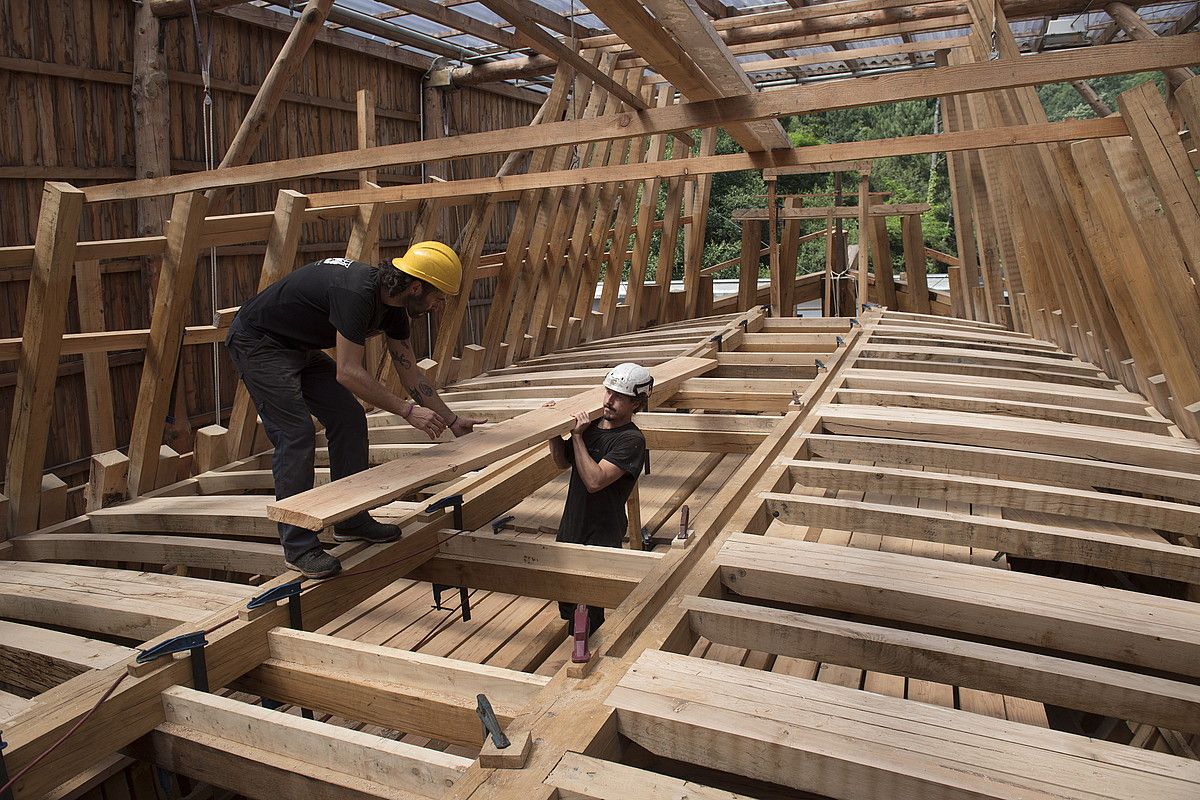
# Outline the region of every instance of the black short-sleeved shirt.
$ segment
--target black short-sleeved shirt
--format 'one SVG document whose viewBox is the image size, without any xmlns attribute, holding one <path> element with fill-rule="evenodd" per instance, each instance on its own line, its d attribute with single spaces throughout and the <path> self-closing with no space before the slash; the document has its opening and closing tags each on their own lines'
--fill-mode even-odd
<svg viewBox="0 0 1200 800">
<path fill-rule="evenodd" d="M 584 432 L 583 439 L 590 456 L 598 463 L 605 459 L 625 471 L 616 481 L 598 492 L 590 494 L 574 466 L 574 448 L 570 441 L 566 447 L 566 459 L 572 467 L 567 497 L 556 538 L 560 542 L 615 547 L 620 547 L 627 525 L 626 503 L 645 461 L 646 447 L 644 436 L 635 423 L 631 422 L 619 427 L 605 430 L 594 424 Z"/>
<path fill-rule="evenodd" d="M 253 333 L 265 334 L 285 345 L 299 349 L 327 349 L 335 346 L 337 332 L 355 344 L 363 345 L 369 335 L 381 330 L 390 338 L 402 340 L 410 337 L 409 317 L 405 309 L 388 306 L 380 299 L 377 270 L 367 263 L 341 258 L 332 258 L 306 265 L 277 281 L 241 307 L 236 320 Z"/>
</svg>

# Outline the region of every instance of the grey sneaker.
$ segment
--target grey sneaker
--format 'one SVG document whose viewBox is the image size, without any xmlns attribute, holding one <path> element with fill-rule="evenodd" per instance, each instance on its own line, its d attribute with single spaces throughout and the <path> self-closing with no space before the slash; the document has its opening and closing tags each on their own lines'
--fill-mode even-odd
<svg viewBox="0 0 1200 800">
<path fill-rule="evenodd" d="M 285 565 L 289 568 L 303 573 L 306 577 L 316 579 L 328 578 L 338 574 L 341 570 L 341 563 L 337 558 L 327 553 L 320 547 L 316 547 L 307 551 L 297 558 L 295 563 L 285 561 Z"/>
<path fill-rule="evenodd" d="M 381 523 L 366 514 L 362 513 L 336 526 L 333 535 L 334 540 L 339 542 L 354 541 L 362 541 L 370 543 L 383 543 L 395 541 L 401 537 L 401 529 L 398 525 Z"/>
</svg>

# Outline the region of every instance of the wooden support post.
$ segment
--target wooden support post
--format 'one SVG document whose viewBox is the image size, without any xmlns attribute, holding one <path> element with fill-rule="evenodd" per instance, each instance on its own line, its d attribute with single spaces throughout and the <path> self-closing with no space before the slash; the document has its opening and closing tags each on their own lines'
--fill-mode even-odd
<svg viewBox="0 0 1200 800">
<path fill-rule="evenodd" d="M 308 204 L 307 196 L 286 188 L 279 193 L 267 241 L 267 247 L 258 285 L 259 292 L 293 270 L 295 264 L 304 212 Z M 257 428 L 257 415 L 249 394 L 243 383 L 239 382 L 236 390 L 229 421 L 227 442 L 228 454 L 231 460 L 247 458 L 251 453 Z"/>
<path fill-rule="evenodd" d="M 700 274 L 702 266 L 712 182 L 712 176 L 707 173 L 698 177 L 695 183 L 694 203 L 689 210 L 692 221 L 685 230 L 685 260 L 684 273 L 685 295 L 685 318 L 694 318 L 700 315 L 701 300 L 702 296 Z M 717 129 L 713 128 L 706 128 L 701 135 L 700 157 L 712 155 L 715 151 Z M 711 303 L 711 291 L 709 297 Z"/>
<path fill-rule="evenodd" d="M 375 114 L 376 106 L 374 92 L 368 89 L 360 89 L 356 94 L 357 145 L 360 150 L 373 147 L 377 145 Z M 367 184 L 378 184 L 378 171 L 374 169 L 359 170 L 359 182 L 360 188 L 366 188 Z"/>
<path fill-rule="evenodd" d="M 167 249 L 157 289 L 129 448 L 130 460 L 130 489 L 135 496 L 155 488 L 159 449 L 177 369 L 186 314 L 190 307 L 190 298 L 199 252 L 200 239 L 209 202 L 203 194 L 191 193 L 175 197 L 168 234 Z"/>
<path fill-rule="evenodd" d="M 286 88 L 302 62 L 309 48 L 322 28 L 334 0 L 308 0 L 270 69 L 219 165 L 218 170 L 246 164 L 255 150 Z M 205 194 L 209 207 L 215 212 L 223 205 L 227 190 L 211 189 Z"/>
<path fill-rule="evenodd" d="M 29 284 L 7 455 L 6 493 L 10 500 L 10 531 L 16 535 L 34 530 L 37 523 L 42 473 L 54 406 L 54 392 L 84 195 L 69 184 L 47 182 L 44 187 Z"/>
<path fill-rule="evenodd" d="M 761 256 L 760 256 L 762 237 L 761 232 L 762 220 L 742 220 L 741 265 L 739 276 L 738 310 L 749 310 L 755 303 Z"/>
<path fill-rule="evenodd" d="M 894 279 L 892 260 L 889 238 L 885 217 L 871 217 L 869 223 L 872 229 L 873 241 L 871 248 L 871 252 L 874 257 L 875 273 L 875 280 L 880 303 L 890 309 L 899 310 L 898 301 Z"/>
<path fill-rule="evenodd" d="M 140 3 L 134 12 L 133 79 L 132 88 L 135 173 L 137 179 L 164 177 L 171 174 L 169 135 L 170 128 L 170 92 L 163 50 L 163 37 L 159 18 L 152 13 L 151 3 Z M 165 195 L 137 199 L 137 236 L 161 235 L 170 212 L 170 199 Z"/>
<path fill-rule="evenodd" d="M 85 496 L 85 511 L 90 512 L 126 500 L 128 496 L 128 471 L 129 459 L 119 451 L 114 450 L 91 456 L 89 478 Z"/>
<path fill-rule="evenodd" d="M 229 463 L 227 442 L 228 430 L 218 425 L 210 425 L 199 429 L 196 433 L 193 459 L 194 471 L 198 474 L 207 472 Z"/>
<path fill-rule="evenodd" d="M 67 518 L 67 484 L 56 475 L 49 473 L 42 476 L 40 491 L 38 527 L 43 528 L 62 522 Z"/>
<path fill-rule="evenodd" d="M 159 446 L 157 467 L 155 471 L 155 485 L 151 488 L 161 488 L 179 481 L 180 454 L 166 444 Z"/>
<path fill-rule="evenodd" d="M 627 516 L 627 532 L 629 543 L 629 549 L 636 550 L 644 550 L 641 535 L 642 526 L 640 497 L 638 487 L 635 482 L 626 504 Z"/>
<path fill-rule="evenodd" d="M 114 409 L 108 352 L 83 353 L 90 445 L 92 452 L 104 452 L 117 447 L 114 425 Z M 75 276 L 77 302 L 81 332 L 103 331 L 105 327 L 104 312 L 105 303 L 102 288 L 101 273 L 98 260 L 77 262 Z"/>
<path fill-rule="evenodd" d="M 868 257 L 871 250 L 869 244 L 871 238 L 869 226 L 871 196 L 869 190 L 869 173 L 860 173 L 858 195 L 859 214 L 858 219 L 858 240 L 859 246 L 858 259 L 856 304 L 857 312 L 861 315 L 864 305 L 868 302 L 869 288 Z"/>
<path fill-rule="evenodd" d="M 464 346 L 462 360 L 459 373 L 459 380 L 468 379 L 479 375 L 482 371 L 485 353 L 484 348 L 473 344 L 468 344 Z"/>
<path fill-rule="evenodd" d="M 783 311 L 785 304 L 785 282 L 794 288 L 794 274 L 785 278 L 782 272 L 778 238 L 777 177 L 771 176 L 766 179 L 767 189 L 767 241 L 770 283 L 770 301 L 772 309 L 781 316 L 785 315 Z"/>
<path fill-rule="evenodd" d="M 785 283 L 783 291 L 782 307 L 773 311 L 782 317 L 795 317 L 796 295 L 795 289 L 798 253 L 801 240 L 802 221 L 797 219 L 785 219 L 782 225 L 779 248 L 780 268 L 781 275 L 785 276 Z M 793 209 L 799 207 L 800 198 L 787 198 L 784 202 L 784 209 Z"/>
<path fill-rule="evenodd" d="M 925 262 L 924 242 L 921 215 L 906 215 L 901 218 L 907 286 L 912 311 L 925 314 L 931 313 Z"/>
</svg>

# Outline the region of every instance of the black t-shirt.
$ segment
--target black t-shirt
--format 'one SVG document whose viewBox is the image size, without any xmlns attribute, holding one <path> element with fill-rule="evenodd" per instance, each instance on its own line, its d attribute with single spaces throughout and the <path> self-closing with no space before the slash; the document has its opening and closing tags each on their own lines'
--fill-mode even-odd
<svg viewBox="0 0 1200 800">
<path fill-rule="evenodd" d="M 565 456 L 572 468 L 567 497 L 556 540 L 560 542 L 613 547 L 620 547 L 627 527 L 626 503 L 645 461 L 646 447 L 644 434 L 631 422 L 617 428 L 604 430 L 594 423 L 583 433 L 583 440 L 591 457 L 597 462 L 607 460 L 625 471 L 616 481 L 598 492 L 590 494 L 574 466 L 574 448 L 571 442 L 567 443 Z"/>
<path fill-rule="evenodd" d="M 409 318 L 405 309 L 388 306 L 380 300 L 377 270 L 367 263 L 341 258 L 331 258 L 309 264 L 298 269 L 271 285 L 241 307 L 236 320 L 253 332 L 268 335 L 282 344 L 299 349 L 327 349 L 335 346 L 337 332 L 355 344 L 363 345 L 370 334 L 381 331 L 391 338 L 401 340 L 410 338 Z"/>
</svg>

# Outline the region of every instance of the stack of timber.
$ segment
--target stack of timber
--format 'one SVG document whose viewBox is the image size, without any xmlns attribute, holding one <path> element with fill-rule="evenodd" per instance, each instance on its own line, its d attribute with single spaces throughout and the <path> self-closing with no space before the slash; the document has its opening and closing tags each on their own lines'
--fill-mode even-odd
<svg viewBox="0 0 1200 800">
<path fill-rule="evenodd" d="M 983 323 L 873 310 L 859 319 L 777 319 L 757 310 L 627 334 L 456 382 L 443 391 L 452 409 L 496 419 L 462 440 L 429 444 L 388 413 L 369 416 L 373 467 L 359 477 L 320 485 L 299 502 L 271 502 L 267 452 L 5 542 L 2 603 L 7 765 L 19 770 L 80 719 L 80 731 L 17 782 L 17 796 L 107 796 L 118 784 L 134 788 L 145 763 L 164 767 L 179 790 L 210 786 L 252 797 L 441 797 L 547 795 L 624 798 L 632 785 L 654 795 L 777 797 L 798 791 L 833 797 L 904 795 L 1190 797 L 1200 788 L 1200 766 L 1191 760 L 1200 717 L 1196 523 L 1200 510 L 1200 449 L 1139 396 L 1049 343 Z M 657 547 L 610 550 L 556 544 L 551 537 L 566 487 L 542 442 L 567 427 L 574 408 L 597 410 L 595 388 L 607 366 L 642 357 L 660 378 L 651 409 L 637 416 L 653 452 L 651 474 L 640 482 L 639 516 Z M 406 537 L 389 546 L 337 545 L 347 571 L 335 580 L 303 584 L 301 630 L 290 629 L 284 605 L 246 611 L 249 596 L 293 580 L 272 540 L 272 516 L 325 525 L 363 506 L 404 526 Z M 135 647 L 205 629 L 210 695 L 191 688 L 188 664 L 169 660 L 122 681 L 90 719 L 85 713 L 131 662 Z M 566 598 L 611 609 L 585 669 L 575 668 L 556 600 Z M 536 742 L 520 770 L 496 770 L 485 757 L 474 703 L 485 692 L 511 740 Z M 463 529 L 427 504 L 461 493 Z M 685 502 L 694 513 L 690 540 L 666 545 Z M 443 585 L 443 606 L 431 609 L 431 583 Z M 459 586 L 469 599 L 471 620 L 464 621 Z"/>
</svg>

